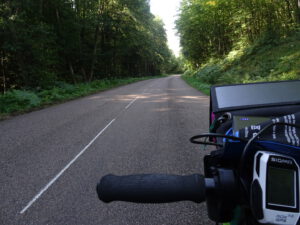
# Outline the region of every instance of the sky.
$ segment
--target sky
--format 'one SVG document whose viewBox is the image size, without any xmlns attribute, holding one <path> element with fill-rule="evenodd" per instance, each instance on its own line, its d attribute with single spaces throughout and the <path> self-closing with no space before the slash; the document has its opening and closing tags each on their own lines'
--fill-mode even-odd
<svg viewBox="0 0 300 225">
<path fill-rule="evenodd" d="M 162 19 L 165 24 L 165 28 L 167 33 L 168 39 L 168 43 L 171 50 L 173 50 L 174 54 L 178 57 L 180 50 L 179 38 L 176 34 L 175 25 L 176 15 L 177 15 L 181 0 L 150 0 L 151 11 L 154 15 L 158 16 Z"/>
</svg>

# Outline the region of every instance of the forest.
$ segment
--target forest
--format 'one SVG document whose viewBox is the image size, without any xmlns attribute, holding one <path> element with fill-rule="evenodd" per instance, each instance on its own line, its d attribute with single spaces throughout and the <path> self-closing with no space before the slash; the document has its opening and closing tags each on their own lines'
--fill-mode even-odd
<svg viewBox="0 0 300 225">
<path fill-rule="evenodd" d="M 176 59 L 167 46 L 167 39 L 162 20 L 154 16 L 150 11 L 149 0 L 10 0 L 1 0 L 0 7 L 0 62 L 1 66 L 0 81 L 0 89 L 2 93 L 15 89 L 31 90 L 51 88 L 62 82 L 73 84 L 84 82 L 90 82 L 96 80 L 157 75 L 178 70 Z"/>
<path fill-rule="evenodd" d="M 264 81 L 300 79 L 300 0 L 182 0 L 176 24 L 181 46 L 181 56 L 177 59 L 168 47 L 166 34 L 163 21 L 150 12 L 150 0 L 1 0 L 0 5 L 0 115 L 29 109 L 82 96 L 113 87 L 164 74 L 185 72 L 182 78 L 195 87 L 209 94 L 209 87 L 214 84 L 242 83 Z"/>
<path fill-rule="evenodd" d="M 185 78 L 190 79 L 191 83 L 199 81 L 202 86 L 214 84 L 252 82 L 270 80 L 279 80 L 300 79 L 300 1 L 296 0 L 182 0 L 179 17 L 176 23 L 181 42 L 182 51 L 185 61 L 187 71 Z"/>
</svg>

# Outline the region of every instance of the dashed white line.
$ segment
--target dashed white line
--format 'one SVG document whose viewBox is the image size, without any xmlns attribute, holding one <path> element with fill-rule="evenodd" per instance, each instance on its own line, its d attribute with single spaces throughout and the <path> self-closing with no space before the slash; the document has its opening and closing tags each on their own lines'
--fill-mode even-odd
<svg viewBox="0 0 300 225">
<path fill-rule="evenodd" d="M 80 157 L 94 142 L 112 123 L 117 119 L 115 118 L 92 139 L 89 144 L 85 146 L 85 148 L 78 153 L 60 172 L 42 189 L 40 191 L 20 212 L 20 214 L 22 214 L 26 212 L 34 203 L 36 201 L 42 196 L 42 194 L 48 190 L 52 184 L 54 184 L 56 180 L 58 180 L 61 175 Z M 131 101 L 125 108 L 126 109 L 127 109 L 140 97 L 137 97 Z M 142 94 L 143 94 L 149 89 L 145 89 Z"/>
<path fill-rule="evenodd" d="M 84 149 L 79 152 L 61 171 L 40 191 L 20 212 L 20 214 L 22 214 L 26 212 L 26 210 L 30 208 L 34 202 L 40 198 L 43 193 L 47 191 L 47 190 L 66 170 L 82 155 L 94 142 L 113 122 L 117 119 L 114 119 L 104 128 L 90 141 L 88 145 L 86 145 Z"/>
<path fill-rule="evenodd" d="M 127 109 L 139 98 L 137 97 L 131 101 L 125 108 L 126 109 Z"/>
</svg>

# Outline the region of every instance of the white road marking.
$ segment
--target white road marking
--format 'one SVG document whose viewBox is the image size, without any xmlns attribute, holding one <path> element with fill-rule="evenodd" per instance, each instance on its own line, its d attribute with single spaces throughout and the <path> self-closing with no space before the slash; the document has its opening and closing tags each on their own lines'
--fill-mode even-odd
<svg viewBox="0 0 300 225">
<path fill-rule="evenodd" d="M 127 109 L 139 98 L 137 97 L 131 101 L 125 108 L 126 109 Z"/>
<path fill-rule="evenodd" d="M 43 193 L 47 191 L 52 184 L 55 183 L 56 179 L 57 181 L 61 175 L 78 159 L 93 143 L 111 124 L 115 121 L 118 116 L 116 118 L 112 120 L 109 124 L 98 133 L 83 150 L 82 150 L 65 166 L 49 183 L 32 199 L 20 212 L 20 214 L 22 214 L 26 212 L 34 203 L 36 201 L 40 198 Z M 128 109 L 137 99 L 138 101 L 139 96 L 138 96 L 130 102 L 125 108 L 126 109 Z M 145 94 L 148 89 L 147 87 L 143 92 L 142 94 Z"/>
<path fill-rule="evenodd" d="M 130 102 L 125 108 L 126 109 L 127 109 L 140 97 L 138 96 Z M 144 94 L 145 94 L 148 89 L 146 89 L 141 93 Z"/>
<path fill-rule="evenodd" d="M 34 202 L 40 198 L 43 193 L 47 191 L 47 190 L 66 170 L 82 155 L 94 142 L 113 122 L 117 119 L 114 119 L 104 128 L 91 140 L 89 144 L 85 146 L 85 148 L 78 153 L 60 172 L 39 192 L 24 208 L 20 211 L 20 214 L 22 214 L 27 211 L 26 210 L 30 208 Z"/>
</svg>

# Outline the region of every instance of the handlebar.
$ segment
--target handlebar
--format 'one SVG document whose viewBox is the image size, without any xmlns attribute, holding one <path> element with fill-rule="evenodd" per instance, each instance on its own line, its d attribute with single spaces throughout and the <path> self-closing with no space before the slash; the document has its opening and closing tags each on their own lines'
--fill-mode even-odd
<svg viewBox="0 0 300 225">
<path fill-rule="evenodd" d="M 114 201 L 124 201 L 140 203 L 166 203 L 178 201 L 192 201 L 198 203 L 205 201 L 205 179 L 203 175 L 197 174 L 183 176 L 159 174 L 146 174 L 142 175 L 133 175 L 125 176 L 105 175 L 100 181 L 97 186 L 97 192 L 100 200 L 107 203 Z"/>
</svg>

